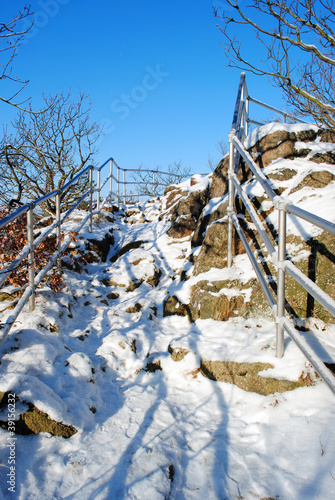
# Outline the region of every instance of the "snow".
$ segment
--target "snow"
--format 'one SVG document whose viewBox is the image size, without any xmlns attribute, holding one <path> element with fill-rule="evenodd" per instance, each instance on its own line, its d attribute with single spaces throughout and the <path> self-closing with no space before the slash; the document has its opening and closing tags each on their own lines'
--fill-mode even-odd
<svg viewBox="0 0 335 500">
<path fill-rule="evenodd" d="M 335 479 L 334 396 L 319 378 L 314 385 L 267 396 L 244 391 L 235 385 L 206 379 L 199 370 L 200 359 L 227 361 L 269 363 L 274 367 L 259 373 L 264 376 L 296 381 L 302 373 L 313 375 L 313 370 L 290 337 L 285 339 L 285 356 L 279 360 L 275 355 L 276 326 L 274 322 L 260 318 L 232 318 L 228 321 L 200 320 L 190 324 L 187 317 L 171 316 L 163 317 L 163 302 L 167 294 L 176 295 L 182 303 L 188 303 L 191 287 L 199 281 L 238 280 L 244 284 L 256 276 L 245 254 L 237 256 L 231 269 L 216 269 L 194 276 L 188 258 L 200 251 L 192 249 L 189 238 L 174 240 L 167 235 L 169 220 L 159 220 L 164 200 L 157 200 L 132 216 L 134 224 L 125 224 L 122 211 L 116 214 L 113 224 L 102 218 L 94 223 L 93 236 L 86 229 L 78 243 L 83 249 L 85 239 L 103 237 L 112 226 L 116 242 L 105 263 L 88 264 L 81 274 L 64 269 L 65 287 L 55 296 L 46 285 L 38 290 L 36 308 L 33 314 L 25 307 L 1 349 L 0 391 L 16 392 L 22 402 L 16 404 L 17 413 L 26 410 L 25 401 L 31 403 L 57 421 L 74 426 L 78 432 L 69 439 L 42 434 L 15 437 L 16 494 L 8 492 L 8 432 L 0 428 L 0 491 L 3 498 L 34 499 L 134 499 L 145 500 L 168 499 L 232 499 L 329 500 L 335 498 Z M 335 222 L 333 184 L 316 190 L 307 187 L 292 194 L 294 188 L 309 171 L 324 170 L 325 166 L 313 164 L 305 158 L 291 161 L 279 160 L 267 168 L 268 172 L 284 167 L 294 168 L 298 174 L 289 181 L 283 181 L 284 192 L 295 204 Z M 335 326 L 309 319 L 312 332 L 301 333 L 325 361 L 335 363 Z M 112 263 L 110 259 L 121 246 L 138 239 L 144 243 Z M 183 184 L 183 191 L 207 188 L 209 179 L 199 180 L 197 185 Z M 168 351 L 175 348 L 184 349 L 188 352 L 182 360 L 174 361 Z M 162 273 L 157 287 L 152 286 L 146 281 L 157 268 Z M 223 199 L 214 199 L 204 209 L 205 216 L 216 209 Z M 148 362 L 159 362 L 161 369 L 151 372 L 146 370 Z M 288 218 L 288 232 L 297 231 L 296 219 Z M 138 288 L 127 292 L 129 281 L 143 281 Z M 247 187 L 249 192 L 261 194 L 251 180 Z M 7 408 L 2 408 L 0 420 L 7 419 Z M 187 279 L 181 282 L 179 273 L 186 270 Z M 102 281 L 107 278 L 116 284 L 107 287 Z M 2 322 L 10 313 L 10 309 L 2 312 Z M 297 247 L 296 259 L 305 257 Z M 80 218 L 84 215 L 78 211 L 73 218 Z"/>
<path fill-rule="evenodd" d="M 335 150 L 335 146 L 334 143 L 321 143 L 319 137 L 316 141 L 312 142 L 305 142 L 297 141 L 295 144 L 295 149 L 298 151 L 302 149 L 309 149 L 311 150 L 309 154 L 308 154 L 306 158 L 310 159 L 317 153 L 324 153 L 331 152 Z"/>
<path fill-rule="evenodd" d="M 210 214 L 214 211 L 218 209 L 221 204 L 226 199 L 226 195 L 221 198 L 214 198 L 210 199 L 203 211 L 203 216 L 209 215 Z"/>
<path fill-rule="evenodd" d="M 248 150 L 252 147 L 259 141 L 266 136 L 275 132 L 280 131 L 294 132 L 296 133 L 301 132 L 307 130 L 313 130 L 316 132 L 320 129 L 316 125 L 304 123 L 296 124 L 298 123 L 290 124 L 277 122 L 273 122 L 264 125 L 257 128 L 245 139 L 244 143 L 244 147 Z"/>
<path fill-rule="evenodd" d="M 321 188 L 316 189 L 308 186 L 293 192 L 296 187 L 303 181 L 306 176 L 315 172 L 320 172 L 327 171 L 335 175 L 335 166 L 324 164 L 315 164 L 307 158 L 303 159 L 296 158 L 292 160 L 280 159 L 275 161 L 268 167 L 263 170 L 266 175 L 278 171 L 278 168 L 285 169 L 283 168 L 296 170 L 296 174 L 292 179 L 285 181 L 280 181 L 280 186 L 284 189 L 281 195 L 283 198 L 287 199 L 294 205 L 311 213 L 329 221 L 335 223 L 335 214 L 334 210 L 335 202 L 334 181 Z M 287 220 L 287 230 L 288 234 L 299 234 L 306 240 L 310 238 L 319 235 L 323 230 L 306 222 L 293 215 L 288 215 Z M 251 182 L 246 189 L 249 195 L 260 196 L 264 193 L 259 183 Z M 277 218 L 275 213 L 268 215 L 268 219 L 277 228 Z"/>
</svg>

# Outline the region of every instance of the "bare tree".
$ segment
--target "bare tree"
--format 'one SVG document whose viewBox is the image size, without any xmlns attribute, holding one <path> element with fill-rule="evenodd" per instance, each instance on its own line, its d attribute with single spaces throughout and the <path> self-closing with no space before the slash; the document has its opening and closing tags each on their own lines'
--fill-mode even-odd
<svg viewBox="0 0 335 500">
<path fill-rule="evenodd" d="M 180 183 L 190 175 L 190 168 L 183 167 L 181 161 L 168 165 L 168 173 L 162 173 L 160 165 L 154 170 L 144 170 L 141 164 L 138 170 L 133 176 L 134 181 L 139 182 L 136 186 L 136 194 L 149 195 L 147 196 L 157 195 L 161 195 L 166 187 L 170 185 Z"/>
<path fill-rule="evenodd" d="M 335 128 L 335 8 L 333 0 L 256 0 L 251 4 L 245 4 L 240 0 L 223 0 L 229 9 L 227 13 L 214 7 L 215 16 L 221 19 L 220 29 L 225 38 L 224 48 L 229 61 L 228 65 L 248 70 L 257 75 L 267 75 L 283 90 L 288 102 L 300 116 L 311 116 L 319 123 L 331 128 Z M 240 39 L 246 31 L 259 42 L 258 50 L 255 46 L 252 54 L 249 47 L 242 46 Z"/>
<path fill-rule="evenodd" d="M 4 21 L 0 21 L 0 80 L 8 80 L 19 85 L 17 90 L 9 97 L 0 96 L 0 101 L 14 106 L 21 110 L 21 104 L 15 102 L 18 95 L 28 83 L 17 76 L 13 76 L 12 71 L 12 63 L 14 58 L 17 54 L 18 49 L 23 40 L 25 35 L 31 28 L 33 24 L 32 15 L 29 5 L 25 4 L 21 11 L 20 11 L 10 20 Z M 31 25 L 27 28 L 25 28 L 27 18 L 31 20 Z"/>
<path fill-rule="evenodd" d="M 53 96 L 44 96 L 44 110 L 36 114 L 27 114 L 23 112 L 19 112 L 18 118 L 12 123 L 17 135 L 5 136 L 0 148 L 0 184 L 7 187 L 7 194 L 3 194 L 4 188 L 0 189 L 0 200 L 8 205 L 10 196 L 13 202 L 19 203 L 31 199 L 35 199 L 62 187 L 86 166 L 91 163 L 96 152 L 95 144 L 101 132 L 99 125 L 89 123 L 90 102 L 85 94 L 80 93 L 77 99 L 72 100 L 70 93 Z M 87 189 L 88 176 L 62 194 L 61 200 L 64 207 L 71 205 L 78 195 Z M 46 214 L 55 214 L 55 202 L 53 198 L 43 204 L 43 209 Z"/>
<path fill-rule="evenodd" d="M 24 166 L 24 161 L 22 157 L 17 156 L 13 157 L 9 153 L 10 146 L 7 144 L 6 135 L 0 143 L 0 200 L 1 204 L 11 207 L 13 206 L 22 204 L 21 202 L 22 196 L 25 190 L 25 178 L 23 174 Z"/>
</svg>

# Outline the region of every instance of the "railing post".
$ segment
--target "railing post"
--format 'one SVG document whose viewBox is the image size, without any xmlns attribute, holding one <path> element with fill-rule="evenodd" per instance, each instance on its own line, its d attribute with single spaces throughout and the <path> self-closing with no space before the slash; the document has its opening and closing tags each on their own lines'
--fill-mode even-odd
<svg viewBox="0 0 335 500">
<path fill-rule="evenodd" d="M 100 212 L 100 196 L 101 176 L 101 172 L 99 168 L 97 171 L 97 201 L 96 203 L 97 207 L 97 211 Z"/>
<path fill-rule="evenodd" d="M 245 129 L 245 133 L 246 137 L 248 136 L 249 132 L 249 102 L 248 95 L 246 95 L 245 103 L 246 109 L 246 118 Z"/>
<path fill-rule="evenodd" d="M 238 125 L 238 126 L 240 130 L 240 134 L 239 135 L 241 140 L 244 140 L 247 134 L 246 128 L 247 120 L 246 116 L 247 114 L 247 108 L 246 110 L 247 102 L 247 93 L 246 80 L 244 80 L 243 88 L 242 89 L 240 105 L 242 106 L 241 121 Z"/>
<path fill-rule="evenodd" d="M 154 197 L 156 192 L 155 179 L 155 173 L 154 171 L 152 172 L 153 176 L 152 180 L 153 190 L 153 195 Z"/>
<path fill-rule="evenodd" d="M 234 173 L 234 149 L 233 138 L 236 130 L 232 130 L 229 134 L 229 159 L 228 182 L 228 206 L 227 210 L 228 216 L 228 224 L 227 247 L 227 266 L 229 269 L 232 265 L 233 250 L 232 252 L 233 244 L 233 227 L 232 214 L 234 210 L 234 204 L 235 192 L 232 177 Z"/>
<path fill-rule="evenodd" d="M 285 309 L 285 272 L 284 265 L 286 258 L 286 219 L 285 202 L 279 198 L 277 201 L 275 198 L 275 206 L 278 210 L 278 259 L 277 264 L 278 268 L 277 275 L 277 317 L 276 346 L 276 355 L 279 359 L 284 355 L 284 331 L 279 321 L 284 317 Z"/>
<path fill-rule="evenodd" d="M 123 202 L 126 203 L 126 190 L 125 175 L 125 170 L 123 170 Z"/>
<path fill-rule="evenodd" d="M 56 233 L 56 250 L 60 253 L 61 251 L 61 222 L 60 224 L 61 218 L 60 197 L 60 191 L 58 191 L 56 195 L 56 219 L 58 226 L 57 224 Z M 58 258 L 57 261 L 57 271 L 59 275 L 61 272 L 61 259 L 60 254 Z"/>
<path fill-rule="evenodd" d="M 111 159 L 110 162 L 110 190 L 109 188 L 110 193 L 111 203 L 113 200 L 113 196 L 112 192 L 113 186 L 113 159 Z"/>
<path fill-rule="evenodd" d="M 120 170 L 118 166 L 116 164 L 117 172 L 117 200 L 118 204 L 120 202 L 119 193 L 119 179 L 120 175 L 119 174 L 119 170 Z"/>
<path fill-rule="evenodd" d="M 89 228 L 89 232 L 91 233 L 93 229 L 93 166 L 90 166 L 89 175 L 89 187 L 90 191 L 89 200 L 89 209 L 90 215 Z"/>
<path fill-rule="evenodd" d="M 245 126 L 246 120 L 245 116 L 246 112 L 245 104 L 246 104 L 244 96 L 243 97 L 240 102 L 242 109 L 241 115 L 240 122 L 238 125 L 238 129 L 236 130 L 239 130 L 238 136 L 241 141 L 243 141 L 245 138 Z"/>
<path fill-rule="evenodd" d="M 30 248 L 30 251 L 28 255 L 28 278 L 29 286 L 33 289 L 33 293 L 29 296 L 29 307 L 30 311 L 34 311 L 35 307 L 35 297 L 36 297 L 34 280 L 35 276 L 34 263 L 34 232 L 33 234 L 34 216 L 33 211 L 34 205 L 31 205 L 27 214 L 27 241 Z"/>
</svg>

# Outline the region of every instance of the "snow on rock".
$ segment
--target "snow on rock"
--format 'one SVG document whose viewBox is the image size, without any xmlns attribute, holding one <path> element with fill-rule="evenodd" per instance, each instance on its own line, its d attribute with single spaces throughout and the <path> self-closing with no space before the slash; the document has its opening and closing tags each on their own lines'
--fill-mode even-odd
<svg viewBox="0 0 335 500">
<path fill-rule="evenodd" d="M 280 131 L 285 131 L 289 133 L 294 133 L 296 134 L 308 130 L 312 130 L 316 132 L 320 129 L 316 125 L 310 124 L 298 123 L 291 124 L 275 122 L 276 123 L 272 123 L 266 124 L 257 128 L 245 139 L 244 143 L 244 147 L 248 150 L 253 147 L 256 143 L 265 137 L 273 133 Z"/>
<path fill-rule="evenodd" d="M 77 379 L 87 380 L 91 379 L 94 372 L 93 364 L 89 357 L 84 353 L 77 352 L 70 355 L 67 360 L 67 364 L 69 367 L 69 375 Z"/>
<path fill-rule="evenodd" d="M 15 393 L 20 399 L 32 404 L 55 420 L 66 424 L 70 424 L 70 417 L 67 406 L 61 398 L 46 384 L 40 381 L 37 377 L 11 372 L 1 376 L 0 383 L 0 391 Z"/>
</svg>

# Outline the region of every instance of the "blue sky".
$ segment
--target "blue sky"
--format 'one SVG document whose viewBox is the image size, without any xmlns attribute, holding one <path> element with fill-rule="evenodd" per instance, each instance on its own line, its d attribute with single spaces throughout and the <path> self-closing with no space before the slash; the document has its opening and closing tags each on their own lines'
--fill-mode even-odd
<svg viewBox="0 0 335 500">
<path fill-rule="evenodd" d="M 119 0 L 33 0 L 29 3 L 35 15 L 35 25 L 13 63 L 13 74 L 30 81 L 21 98 L 32 97 L 33 106 L 40 106 L 42 92 L 54 94 L 71 89 L 74 94 L 80 89 L 92 97 L 92 120 L 105 124 L 105 135 L 101 141 L 97 160 L 99 164 L 112 155 L 122 168 L 136 168 L 141 164 L 154 169 L 158 164 L 164 169 L 175 161 L 180 161 L 194 173 L 209 172 L 208 157 L 219 162 L 218 141 L 226 140 L 230 129 L 239 78 L 240 70 L 229 68 L 221 45 L 222 39 L 212 7 L 224 3 L 204 0 L 171 0 L 167 2 L 147 0 L 123 2 Z M 279 107 L 284 107 L 279 90 L 272 88 L 266 79 L 248 75 L 247 79 L 249 91 L 252 96 Z M 13 0 L 9 3 L 2 0 L 1 17 L 8 19 L 23 6 L 24 1 Z M 0 102 L 1 121 L 4 125 L 14 118 L 17 112 Z M 2 96 L 7 89 L 2 81 Z M 253 42 L 249 39 L 248 44 L 252 50 Z"/>
</svg>

